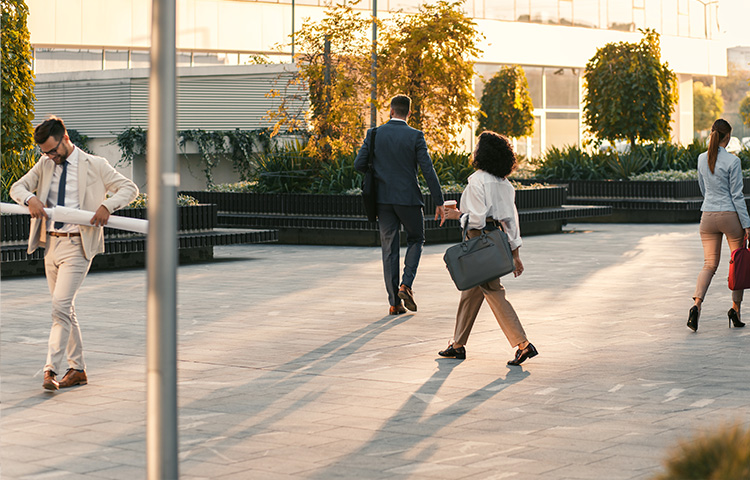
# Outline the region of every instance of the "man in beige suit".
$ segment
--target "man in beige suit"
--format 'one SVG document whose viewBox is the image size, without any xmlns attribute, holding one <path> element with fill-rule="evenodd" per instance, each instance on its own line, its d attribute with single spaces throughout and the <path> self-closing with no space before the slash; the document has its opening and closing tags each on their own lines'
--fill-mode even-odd
<svg viewBox="0 0 750 480">
<path fill-rule="evenodd" d="M 112 212 L 129 204 L 138 195 L 138 188 L 133 182 L 117 172 L 104 158 L 90 155 L 82 151 L 71 142 L 63 121 L 55 116 L 35 127 L 34 138 L 43 154 L 37 163 L 11 187 L 10 194 L 17 203 L 29 206 L 31 218 L 28 252 L 32 253 L 40 246 L 45 247 L 45 271 L 52 298 L 52 324 L 44 373 L 43 388 L 49 390 L 87 384 L 81 334 L 75 311 L 74 301 L 78 290 L 86 276 L 94 256 L 104 251 L 103 227 L 107 222 Z M 51 222 L 43 209 L 59 206 L 95 212 L 89 226 Z M 57 376 L 67 355 L 68 370 L 58 383 Z"/>
</svg>

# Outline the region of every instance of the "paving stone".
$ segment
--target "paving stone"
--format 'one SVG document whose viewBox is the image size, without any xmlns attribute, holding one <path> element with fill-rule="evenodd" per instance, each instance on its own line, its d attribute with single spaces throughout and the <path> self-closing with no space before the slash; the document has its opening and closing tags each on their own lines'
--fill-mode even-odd
<svg viewBox="0 0 750 480">
<path fill-rule="evenodd" d="M 178 268 L 178 366 L 180 470 L 184 479 L 431 479 L 440 478 L 649 479 L 659 472 L 664 458 L 679 440 L 737 419 L 750 410 L 750 385 L 746 377 L 750 331 L 727 328 L 726 312 L 732 302 L 726 283 L 728 247 L 706 300 L 697 334 L 684 327 L 696 278 L 703 262 L 697 225 L 638 225 L 576 224 L 567 234 L 525 237 L 522 256 L 527 271 L 519 278 L 504 278 L 508 296 L 540 355 L 518 368 L 504 365 L 514 354 L 486 305 L 479 314 L 463 361 L 438 358 L 453 331 L 459 293 L 452 285 L 441 258 L 446 245 L 426 245 L 414 289 L 420 312 L 389 317 L 378 248 L 269 245 L 240 245 L 215 248 L 216 261 Z M 91 273 L 81 289 L 76 304 L 85 344 L 89 385 L 52 393 L 40 389 L 50 318 L 50 304 L 44 276 L 3 280 L 0 296 L 0 465 L 3 478 L 80 478 L 88 480 L 144 478 L 146 459 L 146 272 L 141 269 Z"/>
</svg>

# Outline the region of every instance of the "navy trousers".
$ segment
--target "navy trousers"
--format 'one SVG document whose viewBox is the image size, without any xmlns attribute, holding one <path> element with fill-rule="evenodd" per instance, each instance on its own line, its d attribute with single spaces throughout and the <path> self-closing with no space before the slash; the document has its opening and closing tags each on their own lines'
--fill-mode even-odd
<svg viewBox="0 0 750 480">
<path fill-rule="evenodd" d="M 393 306 L 402 303 L 397 295 L 400 284 L 411 287 L 414 281 L 421 256 L 425 237 L 423 208 L 419 205 L 410 205 L 378 204 L 378 218 L 382 251 L 382 257 L 384 277 L 389 303 Z M 403 276 L 399 282 L 400 244 L 400 238 L 399 233 L 402 224 L 407 234 L 407 249 L 404 261 Z"/>
</svg>

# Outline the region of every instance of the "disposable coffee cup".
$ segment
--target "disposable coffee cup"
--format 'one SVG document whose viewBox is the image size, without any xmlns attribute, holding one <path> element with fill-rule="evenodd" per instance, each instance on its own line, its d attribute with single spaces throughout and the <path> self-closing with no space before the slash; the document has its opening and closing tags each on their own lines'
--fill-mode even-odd
<svg viewBox="0 0 750 480">
<path fill-rule="evenodd" d="M 457 202 L 454 200 L 445 200 L 443 205 L 445 208 L 456 209 L 457 207 Z"/>
</svg>

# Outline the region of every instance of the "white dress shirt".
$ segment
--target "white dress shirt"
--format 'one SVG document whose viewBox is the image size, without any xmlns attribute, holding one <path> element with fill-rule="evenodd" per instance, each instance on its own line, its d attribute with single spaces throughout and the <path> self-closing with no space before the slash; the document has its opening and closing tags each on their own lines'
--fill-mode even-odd
<svg viewBox="0 0 750 480">
<path fill-rule="evenodd" d="M 79 151 L 78 147 L 74 147 L 73 151 L 66 159 L 68 163 L 66 177 L 65 202 L 65 207 L 76 209 L 80 209 L 78 182 L 78 171 Z M 54 171 L 47 200 L 47 208 L 54 208 L 57 204 L 59 182 L 63 167 L 60 165 L 55 165 Z M 55 229 L 53 220 L 47 223 L 47 231 L 72 232 L 79 232 L 80 230 L 77 224 L 63 224 L 62 228 L 58 230 Z"/>
<path fill-rule="evenodd" d="M 460 201 L 461 219 L 461 227 L 465 227 L 468 221 L 468 229 L 480 229 L 485 227 L 487 218 L 492 218 L 497 221 L 501 222 L 507 235 L 512 250 L 519 248 L 522 244 L 520 233 L 518 213 L 515 204 L 515 190 L 511 183 L 505 178 L 500 178 L 482 170 L 478 170 L 469 177 L 467 186 L 462 194 Z"/>
</svg>

